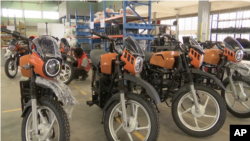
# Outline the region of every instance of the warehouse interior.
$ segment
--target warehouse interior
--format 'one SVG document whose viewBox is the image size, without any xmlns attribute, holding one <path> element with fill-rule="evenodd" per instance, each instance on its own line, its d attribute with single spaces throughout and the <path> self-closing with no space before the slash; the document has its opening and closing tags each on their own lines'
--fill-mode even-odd
<svg viewBox="0 0 250 141">
<path fill-rule="evenodd" d="M 217 0 L 140 1 L 122 0 L 113 1 L 99 0 L 65 0 L 53 1 L 41 0 L 37 1 L 26 0 L 22 1 L 1 1 L 1 116 L 1 140 L 12 141 L 56 140 L 61 141 L 159 141 L 171 140 L 202 141 L 232 140 L 234 125 L 249 125 L 250 121 L 250 7 L 250 0 L 235 1 Z M 184 104 L 185 99 L 190 100 Z"/>
</svg>

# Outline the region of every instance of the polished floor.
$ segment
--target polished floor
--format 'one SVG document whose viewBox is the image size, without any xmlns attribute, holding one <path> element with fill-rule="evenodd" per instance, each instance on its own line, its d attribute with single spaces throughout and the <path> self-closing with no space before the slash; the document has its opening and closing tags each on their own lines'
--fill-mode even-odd
<svg viewBox="0 0 250 141">
<path fill-rule="evenodd" d="M 73 112 L 73 116 L 70 122 L 71 137 L 71 141 L 106 141 L 106 139 L 102 123 L 101 125 L 102 110 L 96 106 L 88 107 L 85 102 L 91 98 L 90 83 L 89 77 L 86 81 L 81 82 L 77 81 L 73 81 L 69 86 L 71 90 L 73 95 L 79 102 L 79 103 L 75 108 Z M 22 120 L 21 115 L 21 110 L 19 86 L 19 81 L 21 77 L 19 72 L 15 79 L 10 79 L 6 77 L 2 66 L 1 71 L 1 141 L 21 141 L 21 124 Z M 166 104 L 162 103 L 163 104 L 159 104 L 160 114 L 159 112 L 160 124 L 160 133 L 158 141 L 229 141 L 229 125 L 236 124 L 250 124 L 250 118 L 246 119 L 240 119 L 233 116 L 229 113 L 227 113 L 227 118 L 225 123 L 223 127 L 220 131 L 213 135 L 209 137 L 203 138 L 194 138 L 189 136 L 181 131 L 175 124 L 172 118 L 171 112 L 171 108 L 167 108 Z"/>
</svg>

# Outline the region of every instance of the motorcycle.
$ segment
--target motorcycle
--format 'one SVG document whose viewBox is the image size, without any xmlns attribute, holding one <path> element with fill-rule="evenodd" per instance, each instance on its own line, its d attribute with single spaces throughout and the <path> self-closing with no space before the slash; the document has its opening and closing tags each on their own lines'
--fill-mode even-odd
<svg viewBox="0 0 250 141">
<path fill-rule="evenodd" d="M 144 67 L 141 74 L 141 78 L 147 81 L 155 88 L 159 95 L 162 102 L 166 101 L 166 104 L 170 107 L 170 101 L 171 103 L 172 116 L 177 126 L 184 132 L 189 135 L 196 137 L 206 137 L 218 132 L 223 125 L 226 119 L 226 107 L 225 103 L 219 93 L 212 89 L 203 85 L 198 84 L 194 83 L 193 78 L 196 74 L 208 77 L 214 80 L 221 89 L 225 89 L 223 85 L 217 78 L 212 75 L 202 71 L 198 69 L 201 65 L 203 61 L 204 54 L 204 50 L 198 44 L 194 39 L 190 38 L 189 42 L 193 45 L 188 49 L 179 41 L 172 36 L 168 35 L 164 35 L 169 39 L 178 44 L 179 51 L 168 51 L 160 52 L 152 54 L 144 50 L 145 58 Z M 131 85 L 134 91 L 138 91 L 139 94 L 143 95 L 145 91 L 136 85 Z M 195 68 L 191 68 L 192 65 Z"/>
<path fill-rule="evenodd" d="M 55 40 L 50 36 L 41 36 L 37 38 L 32 41 L 28 38 L 22 35 L 18 32 L 5 29 L 2 28 L 1 31 L 12 35 L 15 39 L 19 40 L 23 40 L 28 42 L 28 49 L 30 54 L 20 57 L 20 70 L 22 75 L 30 79 L 25 81 L 20 81 L 21 97 L 22 113 L 21 117 L 23 118 L 22 123 L 21 132 L 21 136 L 23 141 L 43 140 L 51 140 L 70 141 L 70 131 L 68 118 L 66 113 L 62 106 L 73 105 L 77 103 L 75 99 L 71 94 L 70 89 L 64 84 L 54 79 L 60 72 L 62 60 L 61 53 L 57 45 Z M 67 113 L 71 116 L 72 109 Z"/>
<path fill-rule="evenodd" d="M 240 118 L 250 118 L 250 104 L 249 100 L 250 93 L 249 95 L 250 85 L 249 77 L 250 71 L 250 65 L 240 62 L 243 58 L 244 54 L 244 49 L 238 41 L 231 37 L 226 37 L 223 42 L 215 42 L 214 44 L 217 49 L 205 49 L 204 62 L 201 67 L 203 70 L 215 75 L 215 76 L 221 80 L 226 89 L 221 91 L 221 95 L 224 99 L 226 103 L 228 111 L 233 115 Z M 211 86 L 217 89 L 219 89 L 215 83 L 211 80 L 207 78 L 203 78 L 197 79 L 198 83 L 202 83 L 208 86 Z M 226 78 L 224 77 L 226 74 Z"/>
<path fill-rule="evenodd" d="M 71 56 L 67 55 L 70 50 L 70 46 L 67 40 L 68 39 L 62 38 L 61 37 L 60 44 L 60 50 L 62 55 L 63 61 L 62 69 L 58 76 L 57 75 L 57 79 L 61 81 L 65 84 L 67 85 L 68 84 L 73 80 L 74 76 L 74 67 L 73 67 L 71 62 L 74 62 L 75 59 Z"/>
<path fill-rule="evenodd" d="M 16 75 L 17 75 L 19 63 L 19 59 L 22 55 L 26 54 L 26 51 L 23 49 L 18 48 L 20 47 L 20 42 L 14 38 L 10 40 L 8 47 L 8 49 L 6 49 L 6 52 L 4 56 L 6 59 L 4 68 L 6 76 L 12 79 L 13 77 L 14 79 Z"/>
<path fill-rule="evenodd" d="M 91 50 L 90 55 L 92 74 L 92 80 L 91 84 L 92 90 L 92 101 L 87 101 L 87 105 L 91 106 L 95 104 L 103 109 L 103 116 L 102 121 L 107 139 L 110 141 L 123 139 L 124 140 L 136 140 L 139 138 L 134 138 L 132 134 L 136 132 L 141 134 L 145 137 L 144 140 L 152 141 L 157 140 L 159 133 L 159 123 L 158 116 L 154 107 L 149 100 L 145 99 L 140 95 L 135 94 L 129 91 L 125 83 L 133 82 L 137 83 L 144 87 L 149 97 L 157 103 L 160 103 L 160 98 L 154 88 L 148 83 L 138 77 L 143 67 L 144 53 L 134 38 L 130 36 L 124 37 L 125 47 L 120 49 L 116 44 L 116 41 L 104 34 L 100 34 L 94 31 L 90 31 L 91 34 L 98 36 L 102 39 L 105 39 L 111 41 L 110 48 L 111 53 L 98 49 Z"/>
</svg>

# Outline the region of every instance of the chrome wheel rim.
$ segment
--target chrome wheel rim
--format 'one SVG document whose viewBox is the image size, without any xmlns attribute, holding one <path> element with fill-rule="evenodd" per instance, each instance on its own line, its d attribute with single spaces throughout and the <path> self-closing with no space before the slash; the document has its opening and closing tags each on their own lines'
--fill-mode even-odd
<svg viewBox="0 0 250 141">
<path fill-rule="evenodd" d="M 199 97 L 198 98 L 200 111 L 198 113 L 195 109 L 195 108 L 192 95 L 191 93 L 187 93 L 184 95 L 183 95 L 178 104 L 178 115 L 181 121 L 184 125 L 185 126 L 191 130 L 198 131 L 205 131 L 210 129 L 215 126 L 215 125 L 219 119 L 220 115 L 220 110 L 219 105 L 215 98 L 211 95 L 208 93 L 204 91 L 198 91 L 197 89 L 196 93 Z M 187 100 L 187 101 L 184 100 L 188 99 Z M 212 106 L 213 104 L 213 108 Z"/>
<path fill-rule="evenodd" d="M 117 141 L 121 139 L 124 140 L 136 141 L 137 140 L 147 140 L 150 134 L 151 130 L 151 122 L 148 114 L 146 110 L 141 104 L 137 102 L 132 100 L 127 100 L 126 103 L 127 111 L 128 127 L 123 125 L 122 120 L 122 115 L 121 104 L 119 103 L 113 108 L 110 116 L 109 117 L 109 128 L 112 138 Z"/>
<path fill-rule="evenodd" d="M 49 108 L 45 106 L 40 106 L 37 111 L 38 111 L 37 117 L 38 119 L 38 135 L 35 135 L 35 132 L 33 128 L 32 111 L 30 114 L 27 120 L 25 128 L 25 136 L 27 141 L 43 141 L 41 140 L 48 141 L 59 141 L 60 135 L 60 130 L 59 126 L 58 121 L 53 111 Z M 48 135 L 46 138 L 45 136 L 47 130 L 48 131 Z M 51 125 L 52 127 L 52 128 L 49 132 L 49 128 Z"/>
<path fill-rule="evenodd" d="M 250 100 L 249 102 L 250 94 L 250 86 L 246 83 L 242 81 L 234 81 L 234 85 L 236 89 L 237 93 L 238 91 L 238 96 L 234 96 L 233 91 L 233 90 L 230 84 L 229 83 L 226 87 L 225 94 L 225 100 L 228 106 L 234 111 L 238 113 L 246 113 L 250 112 Z M 244 91 L 247 97 L 242 98 L 240 95 L 241 95 L 240 87 L 238 86 L 242 85 L 244 89 Z"/>
<path fill-rule="evenodd" d="M 17 71 L 17 66 L 14 62 L 16 61 L 12 60 L 11 60 L 8 65 L 8 71 L 11 76 L 15 76 Z"/>
<path fill-rule="evenodd" d="M 61 71 L 57 77 L 58 80 L 63 82 L 67 82 L 70 78 L 71 74 L 71 70 L 69 65 L 68 64 L 64 64 L 62 67 L 62 70 Z"/>
</svg>

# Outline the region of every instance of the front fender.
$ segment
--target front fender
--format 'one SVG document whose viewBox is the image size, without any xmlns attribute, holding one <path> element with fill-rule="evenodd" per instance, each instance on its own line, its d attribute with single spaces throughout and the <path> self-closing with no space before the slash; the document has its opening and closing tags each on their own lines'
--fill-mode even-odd
<svg viewBox="0 0 250 141">
<path fill-rule="evenodd" d="M 37 85 L 42 87 L 51 89 L 58 98 L 63 104 L 64 105 L 76 105 L 78 103 L 76 99 L 73 97 L 71 92 L 68 86 L 63 83 L 62 82 L 55 79 L 48 79 L 37 76 L 35 81 Z"/>
<path fill-rule="evenodd" d="M 142 79 L 129 74 L 124 74 L 124 80 L 126 80 L 134 82 L 138 84 L 144 88 L 145 88 L 148 95 L 157 103 L 161 103 L 161 101 L 157 92 L 153 86 L 146 81 Z"/>
<path fill-rule="evenodd" d="M 221 81 L 213 75 L 203 71 L 196 69 L 192 68 L 191 70 L 192 74 L 197 74 L 203 76 L 209 77 L 209 78 L 214 80 L 214 81 L 218 86 L 224 90 L 225 90 L 225 88 Z"/>
</svg>

